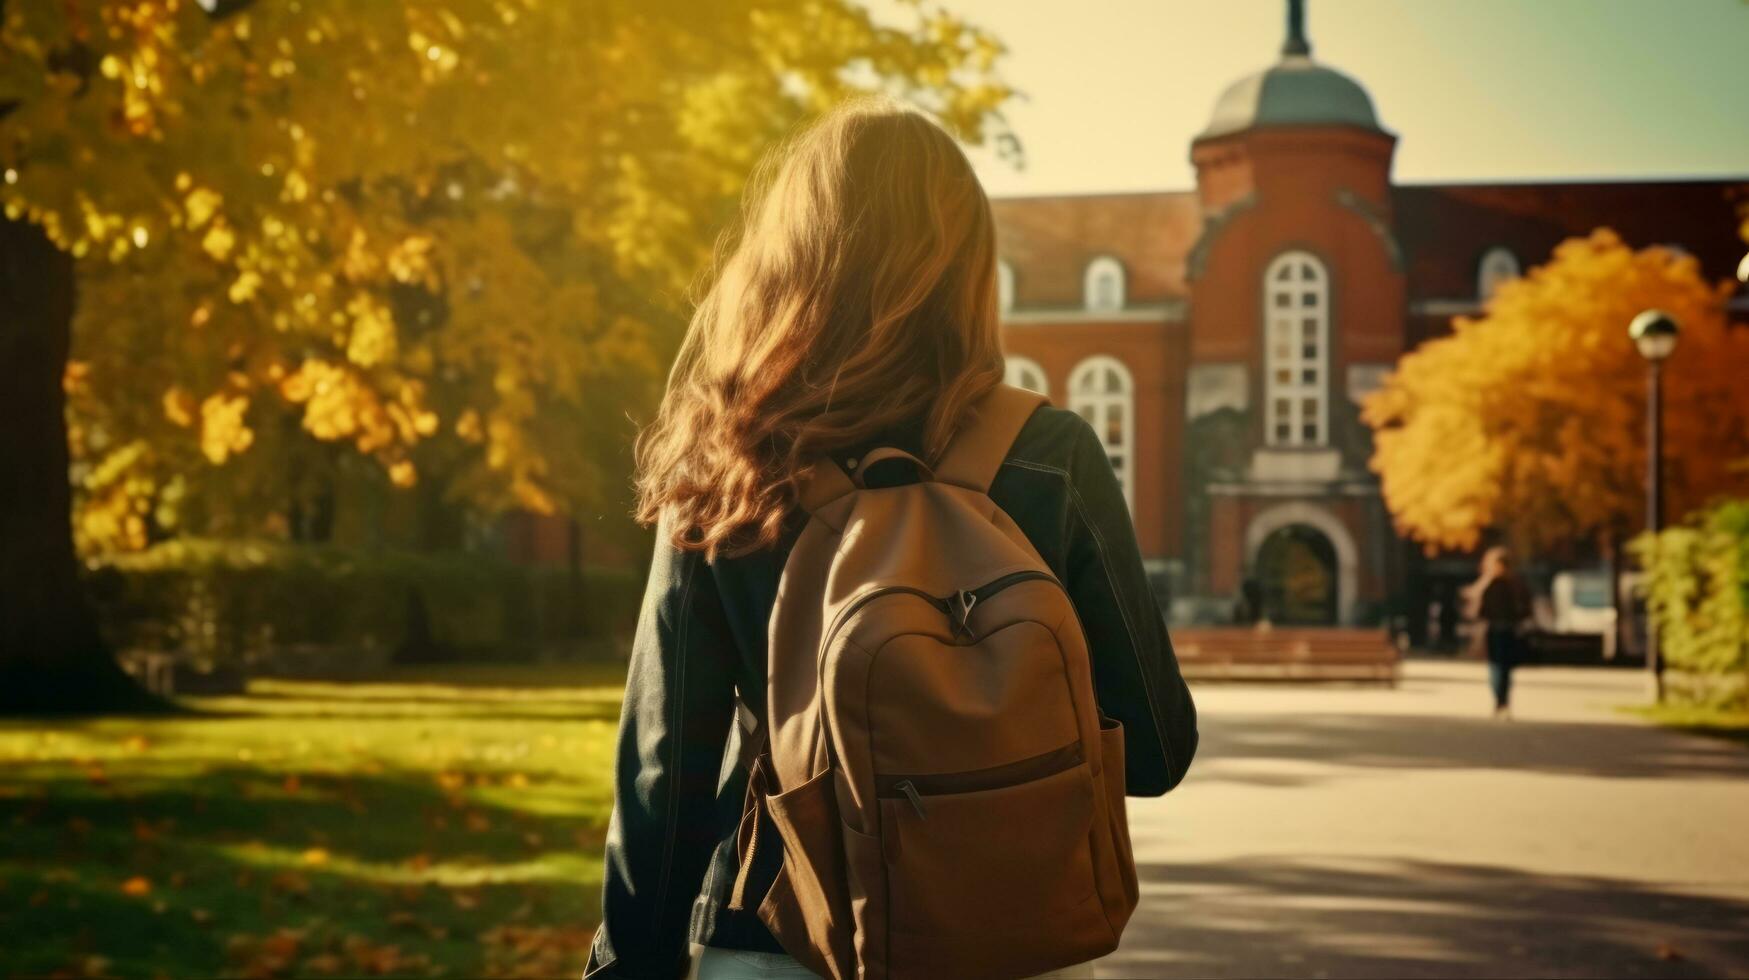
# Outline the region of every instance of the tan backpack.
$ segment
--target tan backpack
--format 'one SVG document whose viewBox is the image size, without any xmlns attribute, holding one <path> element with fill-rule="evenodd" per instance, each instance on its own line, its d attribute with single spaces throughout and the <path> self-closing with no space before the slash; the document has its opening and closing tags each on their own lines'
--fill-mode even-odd
<svg viewBox="0 0 1749 980">
<path fill-rule="evenodd" d="M 934 469 L 898 449 L 878 449 L 850 466 L 854 479 L 828 460 L 804 483 L 801 504 L 810 517 L 785 566 L 770 627 L 768 750 L 754 761 L 740 842 L 742 867 L 730 906 L 741 908 L 754 850 L 778 843 L 758 838 L 762 810 L 781 836 L 782 869 L 757 913 L 789 953 L 826 978 L 1021 977 L 1083 962 L 1114 950 L 1139 894 L 1126 823 L 1122 729 L 1097 709 L 1085 639 L 1070 599 L 1021 530 L 986 494 L 1009 446 L 1042 397 L 1003 385 L 978 402 Z M 911 460 L 922 480 L 901 487 L 864 488 L 861 474 L 893 457 Z"/>
</svg>

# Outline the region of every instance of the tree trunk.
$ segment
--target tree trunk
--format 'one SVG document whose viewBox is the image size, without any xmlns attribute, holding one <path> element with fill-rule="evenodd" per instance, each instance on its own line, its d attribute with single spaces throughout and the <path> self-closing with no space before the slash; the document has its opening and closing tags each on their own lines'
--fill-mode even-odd
<svg viewBox="0 0 1749 980">
<path fill-rule="evenodd" d="M 0 713 L 86 713 L 143 710 L 165 707 L 125 674 L 103 642 L 82 588 L 71 536 L 71 496 L 63 376 L 69 352 L 74 286 L 72 261 L 31 224 L 0 218 Z"/>
</svg>

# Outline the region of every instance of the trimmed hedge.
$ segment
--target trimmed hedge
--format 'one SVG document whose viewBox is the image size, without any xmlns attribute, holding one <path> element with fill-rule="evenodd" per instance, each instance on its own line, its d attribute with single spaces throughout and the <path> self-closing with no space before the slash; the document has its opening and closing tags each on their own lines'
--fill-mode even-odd
<svg viewBox="0 0 1749 980">
<path fill-rule="evenodd" d="M 634 626 L 643 583 L 630 571 L 592 568 L 575 577 L 568 569 L 519 566 L 488 556 L 377 551 L 259 541 L 180 540 L 90 563 L 87 576 L 106 636 L 116 648 L 174 652 L 209 662 L 257 663 L 298 648 L 391 651 L 408 637 L 417 595 L 434 641 L 457 659 L 501 660 L 530 658 L 543 651 L 623 636 Z"/>
</svg>

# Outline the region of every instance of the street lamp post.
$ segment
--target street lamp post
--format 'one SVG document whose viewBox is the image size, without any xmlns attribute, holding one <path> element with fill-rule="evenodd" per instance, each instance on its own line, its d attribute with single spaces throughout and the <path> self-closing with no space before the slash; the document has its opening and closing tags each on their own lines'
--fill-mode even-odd
<svg viewBox="0 0 1749 980">
<path fill-rule="evenodd" d="M 1680 327 L 1672 317 L 1660 310 L 1650 309 L 1640 313 L 1630 324 L 1629 335 L 1649 366 L 1648 412 L 1647 530 L 1655 536 L 1662 527 L 1662 365 L 1676 348 Z M 1646 658 L 1654 702 L 1661 703 L 1664 696 L 1663 667 L 1657 626 L 1648 606 L 1646 617 Z"/>
</svg>

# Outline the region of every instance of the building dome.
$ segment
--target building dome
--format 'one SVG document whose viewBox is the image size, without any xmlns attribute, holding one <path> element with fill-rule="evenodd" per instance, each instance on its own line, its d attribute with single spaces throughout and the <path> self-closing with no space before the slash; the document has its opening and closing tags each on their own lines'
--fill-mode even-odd
<svg viewBox="0 0 1749 980">
<path fill-rule="evenodd" d="M 1219 97 L 1207 128 L 1199 136 L 1205 139 L 1257 128 L 1280 126 L 1343 125 L 1383 132 L 1369 96 L 1357 82 L 1336 70 L 1319 65 L 1306 56 L 1288 56 L 1276 65 L 1234 83 Z"/>
<path fill-rule="evenodd" d="M 1280 126 L 1352 126 L 1383 133 L 1369 95 L 1357 82 L 1342 73 L 1312 61 L 1304 29 L 1302 0 L 1290 0 L 1288 11 L 1288 33 L 1279 63 L 1230 85 L 1217 100 L 1210 122 L 1198 138 L 1206 139 L 1253 129 Z"/>
</svg>

